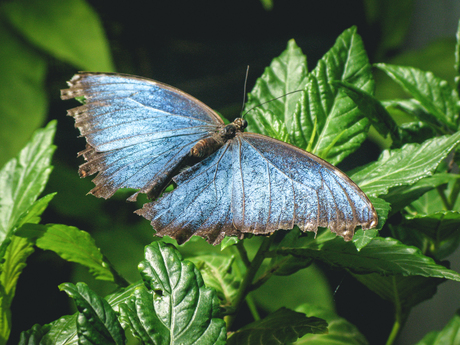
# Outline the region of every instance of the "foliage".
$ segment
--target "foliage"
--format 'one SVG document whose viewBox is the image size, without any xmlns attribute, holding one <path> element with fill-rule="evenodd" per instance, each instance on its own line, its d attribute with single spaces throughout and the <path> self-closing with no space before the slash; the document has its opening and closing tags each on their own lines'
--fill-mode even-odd
<svg viewBox="0 0 460 345">
<path fill-rule="evenodd" d="M 0 344 L 6 343 L 11 329 L 11 306 L 19 277 L 35 247 L 56 253 L 62 260 L 80 264 L 96 279 L 112 283 L 115 291 L 104 297 L 82 282 L 61 284 L 60 288 L 74 300 L 77 312 L 41 326 L 36 325 L 21 334 L 20 344 L 124 344 L 129 334 L 144 344 L 273 344 L 281 343 L 312 344 L 367 344 L 365 337 L 348 321 L 339 317 L 326 301 L 330 294 L 314 263 L 351 273 L 363 285 L 394 306 L 395 318 L 387 343 L 392 344 L 413 307 L 434 295 L 437 286 L 446 280 L 460 281 L 460 274 L 450 269 L 444 259 L 460 246 L 460 202 L 458 196 L 460 192 L 456 149 L 460 141 L 459 90 L 432 73 L 411 67 L 380 63 L 375 65 L 404 89 L 412 98 L 380 102 L 374 95 L 374 76 L 357 28 L 353 27 L 342 33 L 312 71 L 308 72 L 306 57 L 294 41 L 289 41 L 286 50 L 267 67 L 249 95 L 245 110 L 251 131 L 265 134 L 309 150 L 334 164 L 339 163 L 362 146 L 372 125 L 393 143 L 375 160 L 348 173 L 370 197 L 379 215 L 378 229 L 356 232 L 352 242 L 345 242 L 323 228 L 316 237 L 297 230 L 281 231 L 267 238 L 254 237 L 240 241 L 229 239 L 216 249 L 197 238 L 178 248 L 167 239 L 156 240 L 146 247 L 138 269 L 142 281 L 129 282 L 106 257 L 88 232 L 63 224 L 40 224 L 42 215 L 55 193 L 41 196 L 51 171 L 52 142 L 56 127 L 55 121 L 37 131 L 16 158 L 9 160 L 0 172 L 0 252 L 1 256 L 0 289 Z M 4 59 L 11 65 L 0 67 L 6 74 L 15 72 L 15 55 L 33 60 L 30 83 L 36 106 L 32 111 L 28 102 L 22 105 L 21 114 L 38 119 L 45 112 L 46 102 L 40 91 L 47 63 L 41 55 L 36 59 L 27 42 L 32 43 L 56 58 L 86 69 L 113 70 L 112 63 L 97 15 L 81 0 L 67 2 L 47 1 L 48 8 L 39 7 L 47 16 L 34 16 L 39 10 L 26 11 L 25 0 L 0 4 L 0 10 L 9 25 L 0 24 Z M 455 315 L 442 331 L 429 333 L 419 344 L 442 344 L 458 342 L 459 316 Z M 61 40 L 54 26 L 70 31 L 74 21 L 85 22 L 93 44 L 82 48 L 79 41 Z M 272 281 L 279 281 L 276 293 L 292 296 L 289 307 L 278 306 L 261 292 Z M 319 284 L 307 301 L 307 292 L 298 293 L 291 278 L 308 271 L 310 287 Z M 0 125 L 3 138 L 17 146 L 23 144 L 24 137 L 11 138 L 13 129 Z M 17 76 L 17 83 L 0 92 L 0 97 L 8 97 L 8 92 L 23 92 L 22 74 Z M 410 124 L 401 124 L 393 118 L 395 108 L 410 117 Z M 19 110 L 0 100 L 0 111 L 11 117 Z M 98 226 L 106 226 L 106 220 L 95 215 L 89 206 L 84 210 Z M 14 132 L 30 133 L 35 124 L 26 120 Z M 388 37 L 382 49 L 394 46 L 399 37 Z M 238 322 L 246 307 L 250 310 L 252 319 Z M 138 227 L 121 228 L 123 240 Z M 27 41 L 16 40 L 11 28 L 16 28 Z M 459 74 L 459 47 L 457 43 L 456 69 Z M 38 1 L 28 1 L 27 6 L 38 6 Z M 68 18 L 56 13 L 77 13 Z M 52 40 L 41 41 L 46 34 Z M 116 237 L 119 229 L 110 229 Z M 40 20 L 43 25 L 31 25 Z"/>
</svg>

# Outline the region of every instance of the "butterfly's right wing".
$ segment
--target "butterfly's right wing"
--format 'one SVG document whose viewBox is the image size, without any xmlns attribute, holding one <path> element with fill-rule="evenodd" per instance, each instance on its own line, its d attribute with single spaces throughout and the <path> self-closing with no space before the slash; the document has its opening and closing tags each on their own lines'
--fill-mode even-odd
<svg viewBox="0 0 460 345">
<path fill-rule="evenodd" d="M 81 134 L 87 141 L 87 148 L 81 153 L 88 162 L 80 166 L 79 174 L 83 177 L 100 172 L 93 181 L 96 187 L 90 192 L 99 197 L 109 198 L 120 188 L 128 188 L 141 189 L 132 198 L 139 193 L 146 193 L 155 185 L 163 184 L 165 180 L 183 161 L 194 145 L 200 140 L 207 137 L 224 124 L 217 114 L 204 104 L 191 96 L 173 87 L 149 79 L 119 74 L 81 73 L 74 76 L 69 83 L 70 88 L 61 92 L 62 99 L 67 99 L 84 96 L 86 101 L 85 105 L 69 110 L 68 114 L 74 117 Z"/>
</svg>

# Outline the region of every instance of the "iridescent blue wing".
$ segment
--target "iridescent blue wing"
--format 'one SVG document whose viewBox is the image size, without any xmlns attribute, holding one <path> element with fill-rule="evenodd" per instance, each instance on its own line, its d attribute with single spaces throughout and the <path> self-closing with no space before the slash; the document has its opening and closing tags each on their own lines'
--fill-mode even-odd
<svg viewBox="0 0 460 345">
<path fill-rule="evenodd" d="M 352 238 L 356 226 L 360 225 L 365 229 L 377 226 L 377 215 L 372 205 L 366 196 L 348 177 L 335 167 L 315 156 L 293 146 L 265 136 L 252 133 L 240 133 L 214 154 L 176 177 L 177 188 L 156 201 L 145 205 L 138 213 L 151 220 L 159 236 L 168 235 L 182 242 L 194 234 L 206 238 L 211 243 L 218 244 L 225 235 L 239 235 L 243 233 L 266 234 L 282 229 L 291 229 L 297 224 L 302 231 L 317 231 L 318 227 L 328 227 L 334 232 L 348 240 Z"/>
<path fill-rule="evenodd" d="M 367 197 L 351 179 L 338 169 L 325 161 L 312 154 L 293 146 L 266 136 L 250 133 L 244 133 L 234 139 L 238 142 L 238 150 L 233 150 L 233 167 L 232 212 L 233 222 L 240 231 L 258 234 L 270 233 L 278 229 L 291 229 L 296 225 L 303 231 L 317 231 L 318 227 L 325 227 L 350 241 L 357 226 L 367 229 L 377 226 L 378 218 L 373 206 Z"/>
<path fill-rule="evenodd" d="M 74 117 L 78 128 L 87 141 L 87 149 L 80 152 L 88 162 L 80 166 L 80 173 L 83 177 L 100 172 L 93 181 L 96 187 L 90 192 L 99 197 L 110 198 L 119 187 L 141 189 L 129 199 L 134 200 L 138 193 L 146 193 L 156 186 L 164 184 L 166 179 L 175 174 L 192 147 L 200 140 L 209 136 L 220 128 L 224 123 L 214 111 L 198 100 L 175 88 L 149 79 L 119 74 L 82 73 L 74 76 L 69 83 L 70 89 L 62 90 L 61 97 L 65 99 L 84 96 L 87 102 L 79 107 L 69 110 L 68 114 Z"/>
</svg>

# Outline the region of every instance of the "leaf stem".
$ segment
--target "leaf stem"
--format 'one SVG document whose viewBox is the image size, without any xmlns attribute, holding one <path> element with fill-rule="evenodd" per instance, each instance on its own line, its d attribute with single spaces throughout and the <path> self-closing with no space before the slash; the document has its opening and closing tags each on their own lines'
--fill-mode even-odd
<svg viewBox="0 0 460 345">
<path fill-rule="evenodd" d="M 458 196 L 460 192 L 460 179 L 457 179 L 453 187 L 449 196 L 449 202 L 451 206 L 452 204 L 452 208 L 454 207 L 457 200 Z"/>
<path fill-rule="evenodd" d="M 270 236 L 264 239 L 251 263 L 250 264 L 240 285 L 238 293 L 233 303 L 234 310 L 235 310 L 234 314 L 230 315 L 227 320 L 227 330 L 230 330 L 233 323 L 234 322 L 238 312 L 250 289 L 255 276 L 262 263 L 265 258 L 265 254 L 269 249 L 274 237 Z"/>
</svg>

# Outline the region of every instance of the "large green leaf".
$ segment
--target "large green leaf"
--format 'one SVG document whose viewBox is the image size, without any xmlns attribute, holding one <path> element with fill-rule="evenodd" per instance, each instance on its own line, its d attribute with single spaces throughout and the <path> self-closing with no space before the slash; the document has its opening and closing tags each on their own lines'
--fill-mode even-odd
<svg viewBox="0 0 460 345">
<path fill-rule="evenodd" d="M 301 97 L 294 116 L 293 127 L 291 136 L 293 144 L 310 151 L 328 160 L 331 164 L 336 164 L 359 147 L 366 138 L 369 125 L 369 121 L 362 113 L 354 102 L 338 87 L 330 82 L 334 81 L 345 82 L 368 93 L 373 93 L 374 83 L 369 62 L 361 39 L 356 31 L 356 27 L 352 27 L 341 34 L 332 48 L 318 62 L 317 66 L 310 74 L 306 88 Z"/>
<path fill-rule="evenodd" d="M 312 242 L 304 248 L 284 248 L 276 251 L 277 254 L 298 256 L 300 258 L 312 258 L 320 260 L 332 266 L 337 267 L 346 268 L 356 273 L 377 273 L 385 275 L 401 275 L 406 276 L 417 275 L 427 277 L 443 278 L 460 281 L 460 274 L 435 263 L 433 259 L 423 255 L 418 248 L 407 246 L 396 240 L 391 238 L 381 238 L 377 237 L 358 252 L 353 243 L 345 242 L 339 238 L 321 243 Z"/>
<path fill-rule="evenodd" d="M 413 67 L 399 66 L 380 63 L 375 65 L 385 72 L 395 81 L 400 85 L 417 100 L 428 112 L 431 116 L 430 123 L 434 126 L 444 125 L 453 132 L 458 129 L 459 97 L 455 90 L 445 81 L 437 77 L 432 73 L 423 71 Z"/>
<path fill-rule="evenodd" d="M 96 245 L 94 240 L 89 233 L 80 230 L 74 227 L 58 224 L 38 225 L 30 224 L 26 224 L 17 231 L 15 235 L 28 238 L 31 242 L 35 241 L 36 246 L 44 250 L 52 250 L 65 260 L 78 263 L 88 268 L 95 279 L 104 280 L 114 282 L 114 277 L 106 261 L 100 250 Z"/>
<path fill-rule="evenodd" d="M 307 66 L 306 57 L 301 50 L 296 44 L 294 40 L 290 40 L 285 51 L 278 57 L 273 60 L 270 66 L 266 68 L 263 74 L 257 81 L 252 91 L 248 95 L 248 100 L 245 106 L 245 116 L 248 121 L 248 131 L 264 134 L 285 141 L 290 141 L 289 135 L 292 131 L 292 118 L 297 102 L 300 97 L 300 92 L 295 92 L 304 89 L 307 81 Z"/>
<path fill-rule="evenodd" d="M 429 333 L 419 342 L 415 345 L 435 345 L 460 344 L 460 309 L 444 328 L 440 331 L 434 331 Z"/>
<path fill-rule="evenodd" d="M 218 298 L 214 290 L 206 287 L 199 271 L 191 262 L 184 261 L 180 253 L 171 245 L 160 242 L 155 242 L 145 248 L 145 260 L 140 263 L 139 268 L 147 290 L 140 288 L 136 289 L 130 301 L 120 308 L 121 314 L 125 324 L 130 326 L 136 337 L 149 344 L 225 344 L 226 336 L 225 323 L 219 316 Z"/>
<path fill-rule="evenodd" d="M 365 193 L 372 196 L 379 196 L 387 194 L 390 188 L 411 185 L 423 178 L 432 175 L 437 167 L 458 144 L 460 141 L 460 131 L 452 135 L 433 138 L 424 142 L 423 144 L 406 144 L 401 149 L 387 150 L 383 151 L 378 160 L 368 165 L 351 175 L 352 180 L 356 182 Z"/>
<path fill-rule="evenodd" d="M 66 292 L 69 296 L 73 298 L 79 312 L 77 319 L 78 342 L 83 345 L 86 344 L 125 344 L 125 337 L 124 332 L 118 320 L 117 315 L 107 301 L 90 290 L 86 284 L 82 283 L 78 283 L 75 285 L 68 283 L 64 283 L 59 286 L 60 289 Z"/>
<path fill-rule="evenodd" d="M 7 161 L 16 155 L 27 142 L 35 130 L 42 125 L 47 111 L 48 103 L 45 91 L 45 84 L 46 64 L 44 58 L 15 35 L 15 33 L 0 19 L 0 40 L 1 44 L 0 55 L 0 74 L 4 82 L 0 83 L 0 148 L 0 166 L 4 165 Z M 0 5 L 0 16 L 2 11 Z"/>
<path fill-rule="evenodd" d="M 18 222 L 35 202 L 38 196 L 43 190 L 47 181 L 52 168 L 50 165 L 51 158 L 55 148 L 52 143 L 56 127 L 56 122 L 50 122 L 46 128 L 37 130 L 33 137 L 24 149 L 22 149 L 18 157 L 11 160 L 6 164 L 0 172 L 0 242 L 3 242 L 12 232 L 17 226 Z"/>
<path fill-rule="evenodd" d="M 308 333 L 319 334 L 327 333 L 327 323 L 323 320 L 316 317 L 306 317 L 305 314 L 296 312 L 286 308 L 282 308 L 267 316 L 262 320 L 256 321 L 240 329 L 232 334 L 228 341 L 228 345 L 251 344 L 277 345 L 282 344 L 288 344 L 295 341 L 300 337 Z"/>
<path fill-rule="evenodd" d="M 15 29 L 31 42 L 55 57 L 66 61 L 83 70 L 104 71 L 109 72 L 114 70 L 108 43 L 101 23 L 96 12 L 83 0 L 20 0 L 3 4 L 3 12 Z"/>
<path fill-rule="evenodd" d="M 295 310 L 304 313 L 307 315 L 313 315 L 325 320 L 328 324 L 328 334 L 307 334 L 293 344 L 297 345 L 327 345 L 331 344 L 344 345 L 369 345 L 366 339 L 353 324 L 349 323 L 346 319 L 340 317 L 332 310 L 317 306 L 316 304 L 302 304 Z"/>
</svg>

